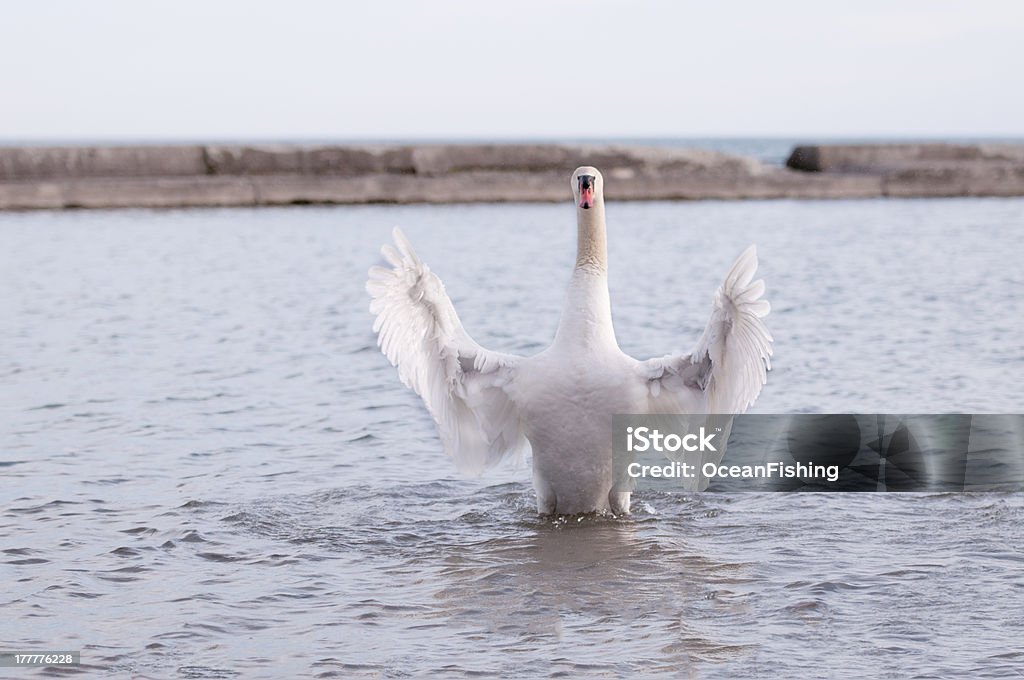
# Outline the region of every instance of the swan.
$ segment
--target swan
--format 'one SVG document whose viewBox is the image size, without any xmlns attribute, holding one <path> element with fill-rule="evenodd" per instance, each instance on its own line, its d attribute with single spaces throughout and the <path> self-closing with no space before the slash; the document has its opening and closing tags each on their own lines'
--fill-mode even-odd
<svg viewBox="0 0 1024 680">
<path fill-rule="evenodd" d="M 607 277 L 607 254 L 603 176 L 597 169 L 584 165 L 570 176 L 577 216 L 577 254 L 557 332 L 550 347 L 531 357 L 522 357 L 484 349 L 467 334 L 439 278 L 421 261 L 400 229 L 393 230 L 394 243 L 381 248 L 388 265 L 371 267 L 367 287 L 379 347 L 398 372 L 401 381 L 421 397 L 437 427 L 445 451 L 463 473 L 478 474 L 504 460 L 531 453 L 538 514 L 630 513 L 630 493 L 613 490 L 611 415 L 637 413 L 731 414 L 745 411 L 756 399 L 767 379 L 773 340 L 762 320 L 770 310 L 762 280 L 752 281 L 758 262 L 753 244 L 740 255 L 713 296 L 710 320 L 692 351 L 640 361 L 620 350 L 613 327 Z"/>
</svg>

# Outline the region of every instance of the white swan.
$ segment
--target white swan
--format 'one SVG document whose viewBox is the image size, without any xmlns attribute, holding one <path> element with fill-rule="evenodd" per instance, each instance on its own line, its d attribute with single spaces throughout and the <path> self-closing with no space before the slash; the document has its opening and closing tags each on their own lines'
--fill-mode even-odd
<svg viewBox="0 0 1024 680">
<path fill-rule="evenodd" d="M 485 350 L 466 333 L 439 278 L 421 262 L 402 233 L 394 229 L 395 246 L 385 245 L 382 252 L 392 268 L 372 267 L 367 285 L 380 348 L 398 370 L 401 381 L 420 395 L 437 425 L 445 450 L 463 472 L 478 473 L 506 458 L 533 451 L 533 478 L 539 514 L 572 514 L 602 511 L 628 514 L 631 494 L 613 492 L 611 415 L 624 413 L 740 413 L 753 403 L 766 381 L 772 339 L 761 319 L 770 312 L 762 280 L 751 282 L 758 265 L 754 245 L 743 251 L 714 295 L 710 320 L 692 352 L 639 361 L 619 350 L 612 324 L 608 286 L 603 176 L 593 167 L 580 167 L 572 175 L 571 184 L 577 207 L 578 252 L 561 320 L 552 346 L 534 356 L 522 357 Z"/>
</svg>

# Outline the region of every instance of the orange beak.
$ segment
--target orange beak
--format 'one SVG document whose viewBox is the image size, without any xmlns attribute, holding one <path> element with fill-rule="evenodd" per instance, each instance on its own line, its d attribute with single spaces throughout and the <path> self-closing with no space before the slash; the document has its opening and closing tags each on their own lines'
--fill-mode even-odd
<svg viewBox="0 0 1024 680">
<path fill-rule="evenodd" d="M 580 175 L 578 180 L 579 182 L 579 192 L 580 198 L 579 207 L 583 209 L 590 209 L 594 204 L 594 188 L 595 178 L 590 175 Z"/>
</svg>

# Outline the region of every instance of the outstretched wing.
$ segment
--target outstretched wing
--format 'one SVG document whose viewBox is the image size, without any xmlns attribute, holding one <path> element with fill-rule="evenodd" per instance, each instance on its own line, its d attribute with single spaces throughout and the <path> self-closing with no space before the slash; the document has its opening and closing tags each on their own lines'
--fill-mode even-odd
<svg viewBox="0 0 1024 680">
<path fill-rule="evenodd" d="M 755 247 L 751 245 L 743 252 L 730 269 L 714 296 L 711 317 L 694 350 L 688 354 L 669 355 L 640 363 L 640 371 L 648 386 L 649 411 L 653 413 L 742 413 L 755 401 L 766 381 L 772 353 L 772 338 L 762 319 L 770 312 L 769 303 L 761 298 L 766 288 L 762 280 L 752 281 L 758 265 Z"/>
<path fill-rule="evenodd" d="M 440 280 L 418 257 L 400 230 L 396 228 L 393 233 L 395 245 L 384 245 L 382 252 L 391 268 L 376 266 L 370 269 L 367 290 L 373 298 L 369 309 L 376 318 L 373 326 L 383 353 L 398 370 L 400 379 L 421 397 L 437 425 L 445 451 L 463 472 L 477 474 L 506 458 L 522 456 L 529 448 L 520 420 L 519 411 L 506 390 L 514 377 L 519 357 L 492 352 L 481 347 L 466 333 Z"/>
</svg>

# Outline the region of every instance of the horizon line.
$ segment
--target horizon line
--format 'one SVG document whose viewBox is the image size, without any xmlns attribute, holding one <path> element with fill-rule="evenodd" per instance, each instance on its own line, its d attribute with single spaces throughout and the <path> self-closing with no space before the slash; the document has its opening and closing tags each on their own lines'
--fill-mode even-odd
<svg viewBox="0 0 1024 680">
<path fill-rule="evenodd" d="M 828 140 L 857 142 L 884 141 L 954 141 L 963 140 L 1024 141 L 1024 133 L 901 134 L 897 133 L 875 134 L 844 133 L 826 134 L 702 134 L 686 135 L 672 134 L 616 135 L 358 135 L 354 136 L 306 135 L 299 136 L 275 135 L 222 136 L 214 135 L 137 135 L 117 136 L 113 135 L 33 137 L 8 137 L 0 135 L 0 145 L 19 146 L 48 145 L 87 145 L 207 144 L 211 143 L 228 144 L 267 143 L 290 144 L 409 144 L 536 143 L 645 142 L 779 141 L 784 142 Z"/>
</svg>

